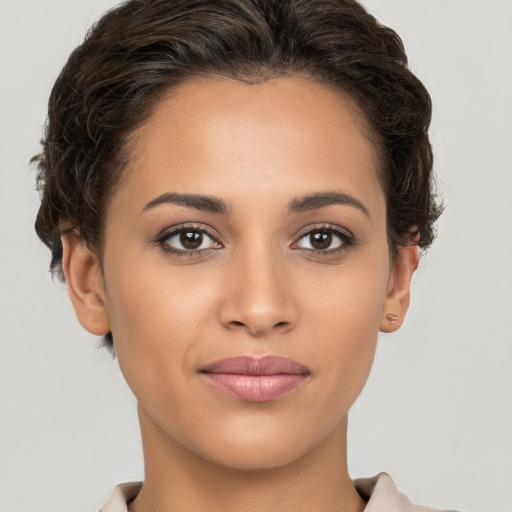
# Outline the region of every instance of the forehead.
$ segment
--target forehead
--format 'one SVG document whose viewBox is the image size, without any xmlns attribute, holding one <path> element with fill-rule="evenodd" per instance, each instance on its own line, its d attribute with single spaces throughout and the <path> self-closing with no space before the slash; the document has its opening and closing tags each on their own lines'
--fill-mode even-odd
<svg viewBox="0 0 512 512">
<path fill-rule="evenodd" d="M 131 189 L 131 201 L 146 202 L 165 192 L 196 192 L 229 198 L 236 195 L 264 196 L 279 190 L 299 195 L 317 190 L 348 187 L 380 189 L 377 151 L 366 135 L 369 131 L 361 111 L 350 98 L 338 90 L 302 77 L 283 77 L 256 84 L 249 84 L 226 78 L 194 78 L 174 87 L 155 107 L 147 122 L 135 132 L 130 149 L 132 156 L 123 188 Z"/>
</svg>

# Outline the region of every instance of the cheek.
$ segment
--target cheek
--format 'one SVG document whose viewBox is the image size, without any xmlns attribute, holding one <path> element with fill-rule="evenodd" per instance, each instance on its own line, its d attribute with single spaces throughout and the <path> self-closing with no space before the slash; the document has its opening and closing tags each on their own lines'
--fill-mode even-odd
<svg viewBox="0 0 512 512">
<path fill-rule="evenodd" d="M 169 267 L 153 265 L 120 264 L 111 270 L 107 284 L 107 301 L 110 324 L 120 365 L 127 380 L 138 379 L 138 373 L 144 373 L 144 379 L 155 379 L 154 367 L 161 365 L 167 369 L 185 365 L 188 352 L 194 348 L 200 337 L 199 333 L 212 318 L 212 311 L 210 295 L 195 282 L 185 279 L 179 268 L 170 273 Z"/>
<path fill-rule="evenodd" d="M 341 396 L 343 403 L 335 402 L 340 411 L 346 411 L 357 397 L 368 377 L 374 358 L 382 310 L 385 300 L 389 274 L 386 264 L 376 260 L 373 264 L 343 269 L 330 279 L 323 279 L 323 292 L 309 293 L 315 300 L 309 300 L 309 307 L 305 309 L 307 317 L 306 324 L 311 326 L 310 337 L 315 340 L 315 355 L 318 359 L 318 369 L 325 378 L 328 389 L 325 396 L 338 400 Z"/>
<path fill-rule="evenodd" d="M 357 260 L 355 264 L 343 265 L 333 269 L 320 269 L 310 275 L 303 299 L 309 303 L 305 311 L 310 317 L 310 322 L 322 326 L 332 331 L 332 335 L 336 337 L 336 332 L 348 339 L 364 339 L 371 333 L 378 333 L 381 312 L 385 302 L 390 273 L 385 258 L 369 258 Z"/>
<path fill-rule="evenodd" d="M 114 266 L 109 273 L 109 279 L 106 285 L 109 316 L 113 333 L 124 339 L 140 338 L 132 341 L 152 342 L 152 338 L 170 335 L 177 329 L 184 329 L 198 322 L 200 315 L 209 299 L 209 291 L 204 285 L 203 277 L 200 271 L 192 272 L 170 266 L 158 258 L 156 263 L 149 258 L 144 264 L 138 263 L 136 259 L 124 258 L 124 262 Z M 153 335 L 147 340 L 141 337 L 145 333 Z"/>
</svg>

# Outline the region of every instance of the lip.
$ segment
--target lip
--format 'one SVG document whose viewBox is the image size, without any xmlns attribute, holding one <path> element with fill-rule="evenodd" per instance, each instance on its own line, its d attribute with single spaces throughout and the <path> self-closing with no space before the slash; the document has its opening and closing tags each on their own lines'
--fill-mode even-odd
<svg viewBox="0 0 512 512">
<path fill-rule="evenodd" d="M 274 400 L 298 387 L 310 374 L 308 368 L 298 362 L 279 356 L 272 355 L 263 357 L 241 356 L 219 360 L 204 367 L 200 370 L 209 383 L 224 392 L 243 400 L 257 402 L 262 402 Z"/>
</svg>

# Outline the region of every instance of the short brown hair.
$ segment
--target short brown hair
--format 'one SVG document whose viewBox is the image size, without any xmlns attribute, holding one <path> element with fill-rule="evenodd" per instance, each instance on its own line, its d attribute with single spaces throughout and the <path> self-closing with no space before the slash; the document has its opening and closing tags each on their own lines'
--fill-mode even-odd
<svg viewBox="0 0 512 512">
<path fill-rule="evenodd" d="M 101 255 L 104 212 L 108 198 L 122 174 L 129 136 L 149 115 L 162 94 L 192 76 L 219 75 L 252 83 L 290 74 L 305 75 L 316 81 L 337 87 L 352 97 L 366 116 L 381 156 L 380 177 L 387 201 L 387 226 L 390 249 L 395 257 L 398 247 L 415 241 L 422 249 L 428 247 L 434 239 L 434 224 L 442 210 L 434 195 L 432 151 L 428 135 L 431 113 L 431 99 L 425 87 L 409 69 L 402 41 L 394 31 L 382 25 L 355 0 L 130 0 L 109 11 L 91 28 L 82 44 L 73 51 L 52 89 L 42 152 L 33 159 L 37 164 L 41 204 L 35 225 L 38 236 L 52 250 L 51 269 L 62 277 L 61 225 L 78 227 L 85 241 Z"/>
</svg>

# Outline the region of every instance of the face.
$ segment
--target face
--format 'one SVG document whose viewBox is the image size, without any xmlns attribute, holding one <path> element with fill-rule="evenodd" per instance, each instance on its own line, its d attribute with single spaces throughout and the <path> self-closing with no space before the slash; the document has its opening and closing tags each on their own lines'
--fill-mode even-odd
<svg viewBox="0 0 512 512">
<path fill-rule="evenodd" d="M 112 197 L 107 214 L 102 275 L 94 274 L 96 310 L 104 309 L 104 316 L 95 322 L 82 318 L 83 325 L 97 334 L 112 330 L 120 366 L 148 422 L 167 439 L 204 458 L 235 468 L 278 467 L 320 446 L 340 429 L 349 409 L 363 387 L 373 360 L 379 327 L 384 328 L 386 313 L 405 314 L 410 272 L 390 263 L 386 231 L 386 201 L 378 179 L 376 151 L 366 137 L 362 116 L 349 99 L 327 86 L 290 76 L 253 86 L 225 79 L 194 79 L 175 88 L 157 107 L 147 123 L 134 134 L 132 158 L 123 181 Z M 69 264 L 67 281 L 73 289 L 73 264 Z"/>
</svg>

